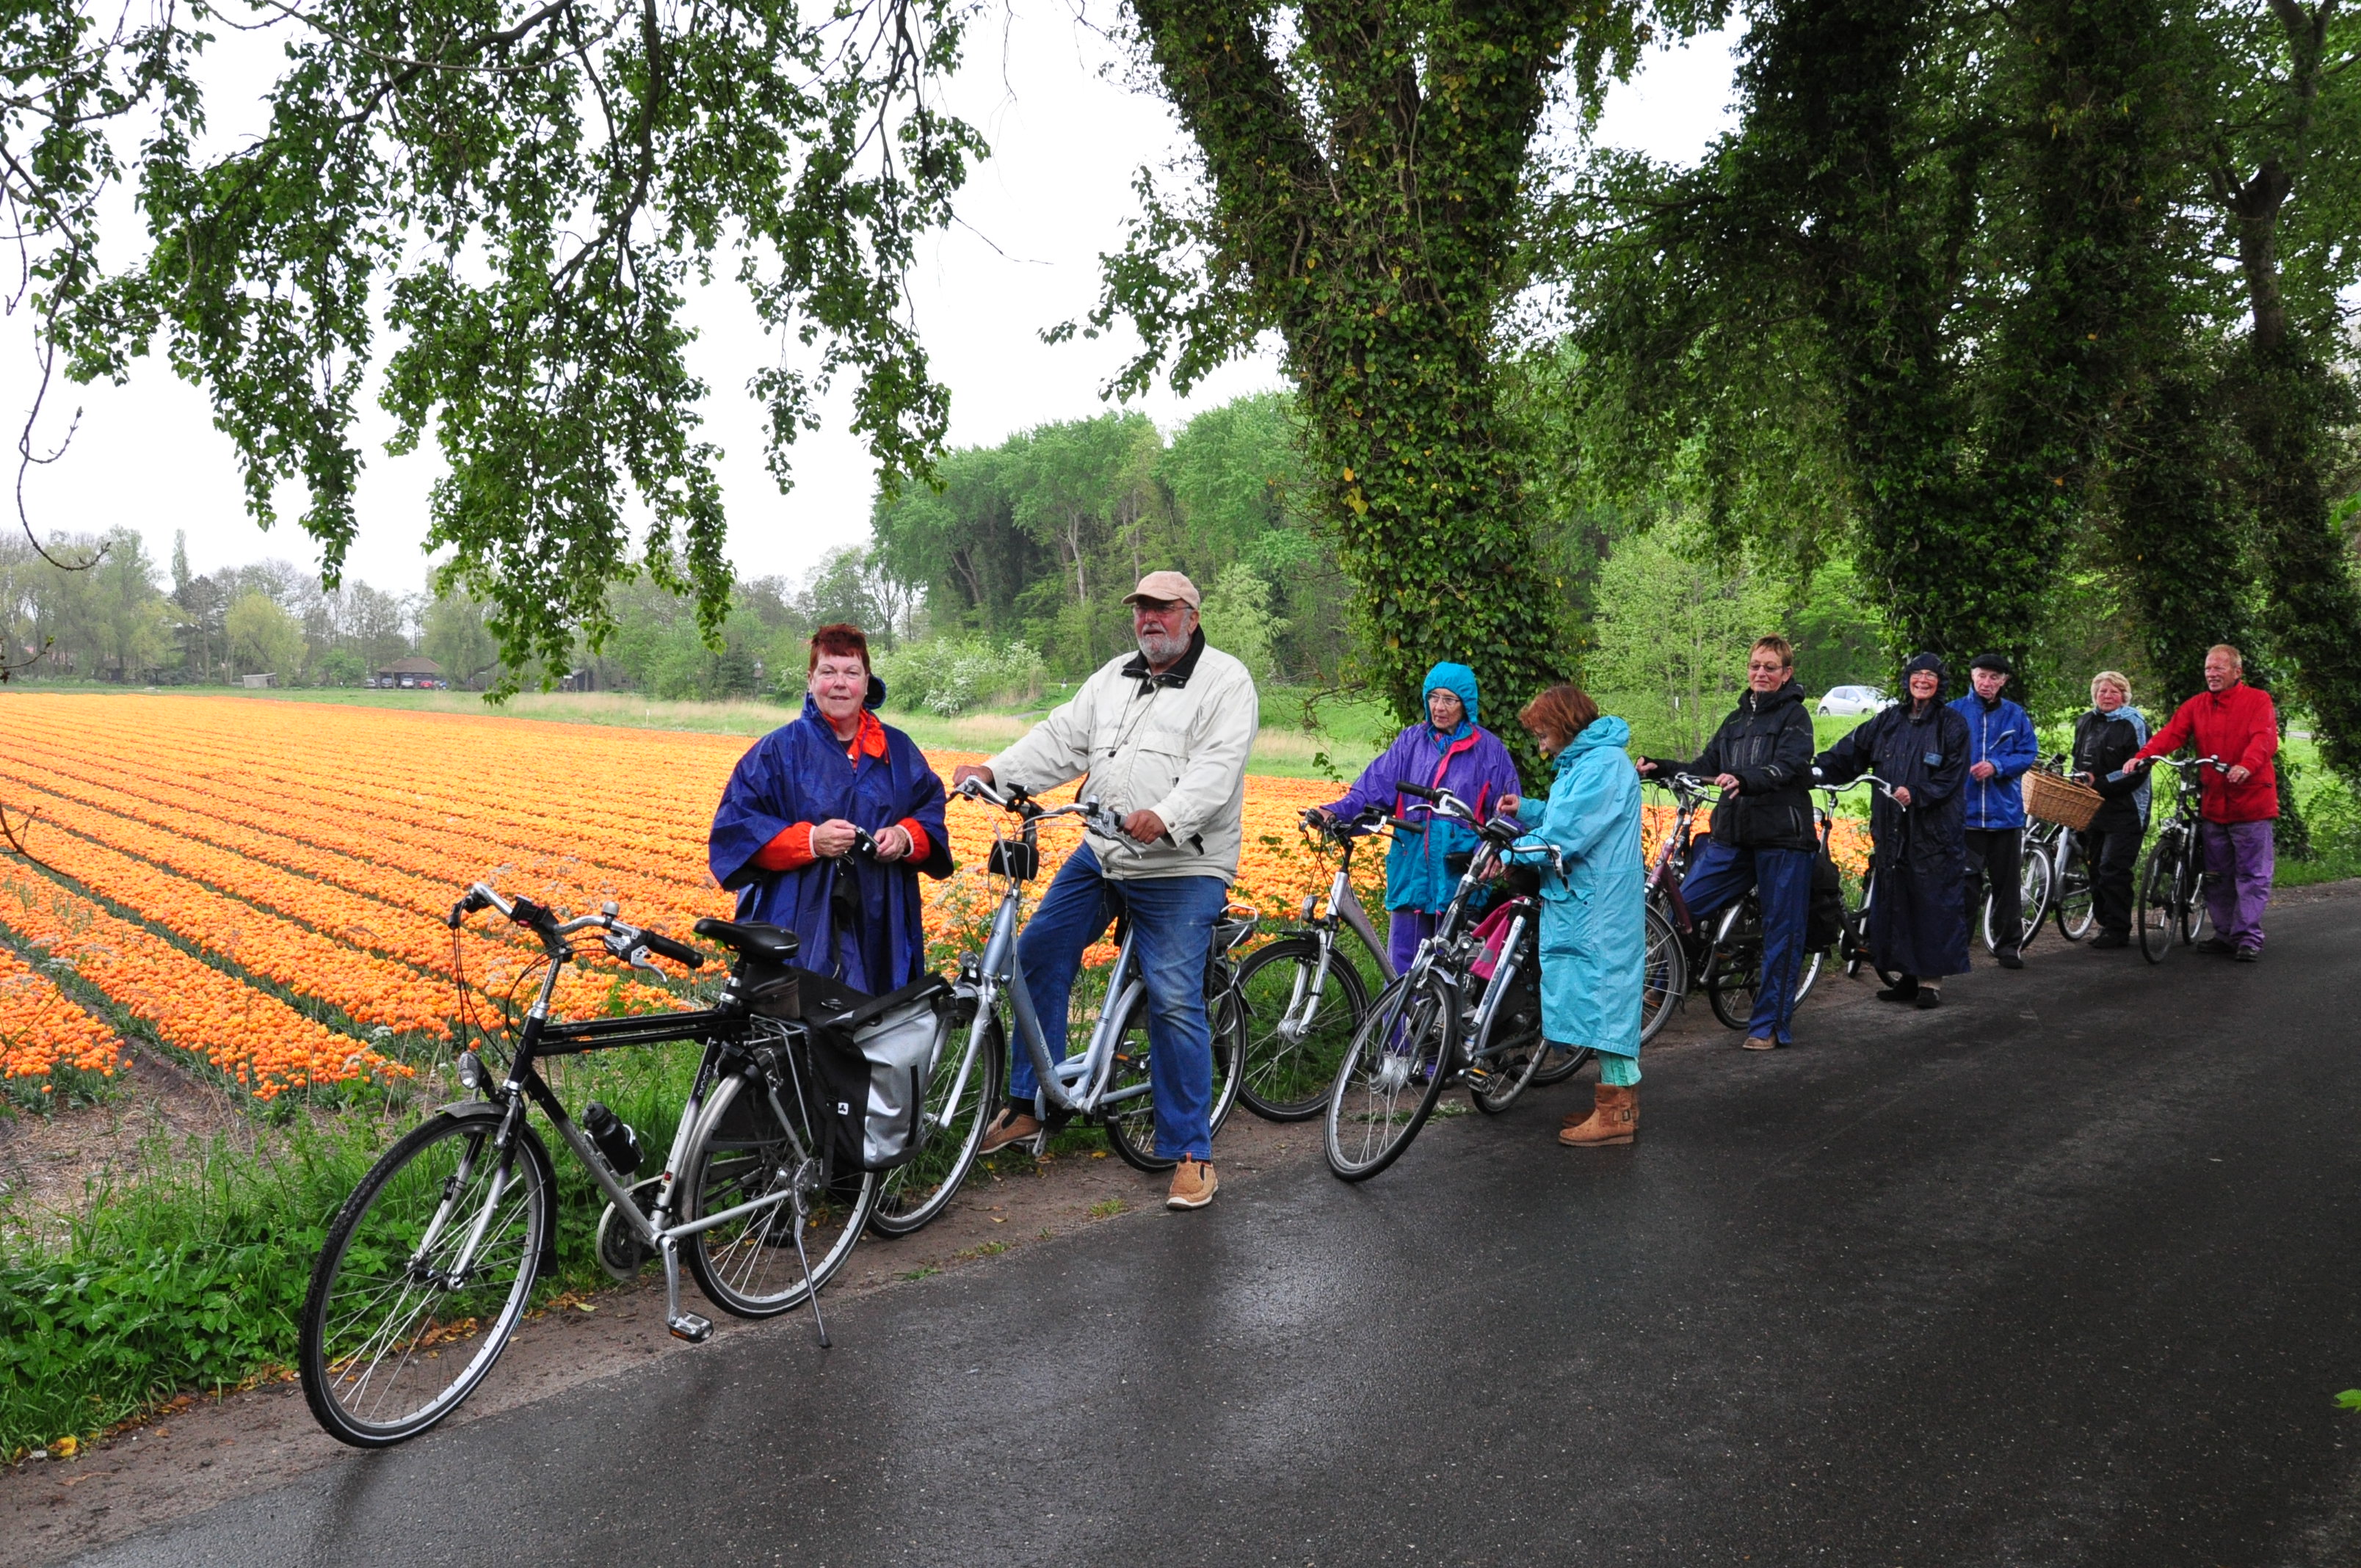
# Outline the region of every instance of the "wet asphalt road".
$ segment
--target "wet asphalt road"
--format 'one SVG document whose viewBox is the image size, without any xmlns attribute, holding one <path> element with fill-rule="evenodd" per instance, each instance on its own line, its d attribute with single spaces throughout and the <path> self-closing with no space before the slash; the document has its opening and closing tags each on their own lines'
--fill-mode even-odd
<svg viewBox="0 0 2361 1568">
<path fill-rule="evenodd" d="M 1979 970 L 1931 1014 L 1851 1004 L 1817 1013 L 1815 1037 L 1768 1060 L 1724 1048 L 1669 1051 L 1648 1068 L 1642 1142 L 1628 1149 L 1561 1154 L 1548 1136 L 1571 1093 L 1551 1091 L 1503 1119 L 1437 1122 L 1396 1168 L 1359 1188 L 1306 1170 L 1230 1191 L 1207 1213 L 1131 1220 L 838 1307 L 830 1353 L 798 1335 L 721 1332 L 708 1350 L 346 1464 L 123 1544 L 91 1561 L 110 1563 L 1332 1563 L 2361 1564 L 2361 1419 L 2331 1404 L 2361 1378 L 2360 896 L 2275 910 L 2268 962 L 2249 969 L 2186 954 L 2153 973 L 2136 956 L 2063 950 L 2052 931 L 2020 975 Z"/>
</svg>

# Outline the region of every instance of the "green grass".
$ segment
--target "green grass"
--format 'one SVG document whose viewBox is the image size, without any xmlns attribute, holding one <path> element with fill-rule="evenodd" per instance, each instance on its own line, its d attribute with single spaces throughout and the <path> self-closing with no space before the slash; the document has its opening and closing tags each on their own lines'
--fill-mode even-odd
<svg viewBox="0 0 2361 1568">
<path fill-rule="evenodd" d="M 137 1166 L 89 1189 L 74 1213 L 60 1218 L 18 1212 L 0 1201 L 0 1464 L 65 1435 L 87 1436 L 148 1409 L 181 1390 L 214 1391 L 280 1375 L 294 1361 L 300 1309 L 328 1222 L 389 1141 L 417 1121 L 421 1106 L 374 1114 L 355 1111 L 258 1119 L 249 1141 L 222 1136 L 178 1145 L 159 1135 L 142 1146 Z M 602 1099 L 637 1129 L 652 1171 L 669 1148 L 697 1059 L 694 1047 L 669 1047 L 565 1058 L 547 1064 L 562 1099 L 576 1112 L 591 1098 Z M 542 1296 L 603 1284 L 590 1248 L 603 1197 L 561 1144 L 552 1149 L 559 1174 L 558 1272 L 540 1284 Z"/>
</svg>

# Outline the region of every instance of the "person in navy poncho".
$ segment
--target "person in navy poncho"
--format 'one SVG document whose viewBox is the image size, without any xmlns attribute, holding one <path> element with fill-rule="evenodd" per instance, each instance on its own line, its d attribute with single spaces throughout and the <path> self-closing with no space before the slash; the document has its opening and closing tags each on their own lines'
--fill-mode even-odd
<svg viewBox="0 0 2361 1568">
<path fill-rule="evenodd" d="M 1939 980 L 1969 970 L 1962 786 L 1967 778 L 1970 738 L 1965 718 L 1938 699 L 1946 669 L 1938 656 L 1922 652 L 1906 665 L 1907 702 L 1883 710 L 1846 735 L 1816 761 L 1828 783 L 1844 783 L 1872 772 L 1894 788 L 1894 797 L 1872 796 L 1871 822 L 1875 865 L 1869 941 L 1876 967 L 1898 978 L 1875 994 L 1882 1000 L 1931 1007 L 1940 1003 Z"/>
<path fill-rule="evenodd" d="M 769 733 L 741 759 L 717 808 L 709 839 L 709 868 L 723 888 L 740 893 L 738 918 L 783 926 L 799 937 L 801 966 L 877 995 L 914 981 L 926 969 L 919 874 L 943 879 L 952 871 L 942 784 L 908 735 L 882 724 L 872 712 L 884 698 L 884 684 L 870 673 L 866 638 L 860 629 L 841 623 L 820 628 L 812 637 L 806 701 L 801 718 Z M 858 828 L 871 835 L 874 852 L 857 852 Z"/>
</svg>

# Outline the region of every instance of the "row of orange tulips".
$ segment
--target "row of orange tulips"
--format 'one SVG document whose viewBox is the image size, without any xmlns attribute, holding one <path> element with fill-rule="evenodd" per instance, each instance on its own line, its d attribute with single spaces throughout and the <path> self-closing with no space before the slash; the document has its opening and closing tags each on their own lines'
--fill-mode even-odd
<svg viewBox="0 0 2361 1568">
<path fill-rule="evenodd" d="M 82 1009 L 49 977 L 5 948 L 0 948 L 0 1078 L 43 1079 L 60 1065 L 112 1076 L 121 1058 L 112 1029 Z M 49 1086 L 43 1082 L 38 1091 L 48 1093 Z"/>
<path fill-rule="evenodd" d="M 48 879 L 21 867 L 0 864 L 0 927 L 31 951 L 71 963 L 82 977 L 171 1045 L 211 1060 L 260 1099 L 269 1099 L 289 1087 L 375 1074 L 407 1076 L 412 1069 L 381 1057 L 357 1039 L 322 1025 L 277 999 L 189 955 L 158 935 L 115 916 Z"/>
</svg>

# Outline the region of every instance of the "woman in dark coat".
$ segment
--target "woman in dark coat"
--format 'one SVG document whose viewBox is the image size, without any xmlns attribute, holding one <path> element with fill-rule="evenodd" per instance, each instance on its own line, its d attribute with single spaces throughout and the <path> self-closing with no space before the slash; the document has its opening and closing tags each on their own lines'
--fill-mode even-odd
<svg viewBox="0 0 2361 1568">
<path fill-rule="evenodd" d="M 873 711 L 884 699 L 884 684 L 869 673 L 866 637 L 855 627 L 840 624 L 823 627 L 812 638 L 805 707 L 800 718 L 766 735 L 739 762 L 717 809 L 709 839 L 709 868 L 723 888 L 740 892 L 739 918 L 789 927 L 800 938 L 799 964 L 863 992 L 884 994 L 916 980 L 926 968 L 920 872 L 940 879 L 952 870 L 942 783 L 908 735 L 881 724 Z M 869 834 L 874 852 L 861 851 L 857 828 Z"/>
<path fill-rule="evenodd" d="M 1876 992 L 1880 999 L 1930 1008 L 1940 1003 L 1939 979 L 1969 970 L 1963 801 L 1970 740 L 1965 720 L 1940 700 L 1945 666 L 1935 654 L 1921 652 L 1906 665 L 1907 701 L 1879 712 L 1820 755 L 1816 765 L 1827 782 L 1841 784 L 1871 772 L 1894 788 L 1894 798 L 1880 792 L 1872 796 L 1871 824 L 1875 864 L 1870 937 L 1872 959 L 1880 970 L 1899 975 L 1894 985 Z"/>
</svg>

